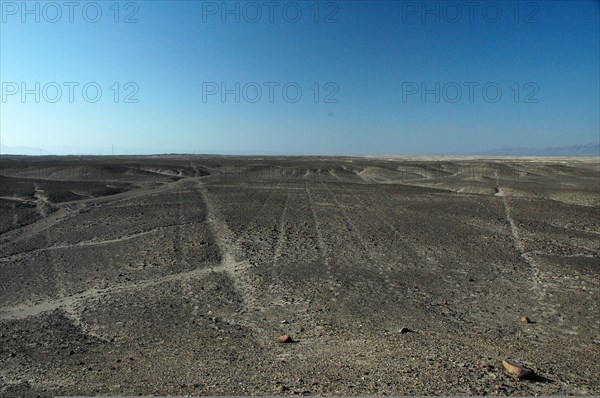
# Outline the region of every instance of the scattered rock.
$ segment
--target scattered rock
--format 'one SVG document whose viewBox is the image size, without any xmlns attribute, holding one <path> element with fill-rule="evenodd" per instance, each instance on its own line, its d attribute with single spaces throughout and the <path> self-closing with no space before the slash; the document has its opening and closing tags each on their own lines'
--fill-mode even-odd
<svg viewBox="0 0 600 398">
<path fill-rule="evenodd" d="M 402 327 L 400 330 L 401 335 L 402 334 L 405 334 L 413 331 L 411 330 L 410 329 L 406 327 Z"/>
<path fill-rule="evenodd" d="M 527 316 L 523 316 L 522 318 L 521 316 L 521 322 L 529 324 L 527 323 L 531 323 L 530 317 L 529 319 Z"/>
<path fill-rule="evenodd" d="M 281 324 L 289 324 L 289 321 L 285 320 L 283 320 L 282 319 Z"/>
<path fill-rule="evenodd" d="M 487 364 L 481 364 L 481 368 L 486 371 L 489 372 L 491 372 L 494 368 L 494 366 Z"/>
<path fill-rule="evenodd" d="M 292 343 L 293 341 L 293 339 L 288 335 L 282 335 L 277 338 L 277 342 L 280 343 Z"/>
<path fill-rule="evenodd" d="M 287 389 L 287 387 L 283 385 L 279 385 L 277 388 L 277 391 L 281 393 L 285 392 Z"/>
<path fill-rule="evenodd" d="M 511 359 L 505 359 L 502 363 L 504 367 L 507 371 L 510 374 L 514 377 L 518 379 L 524 378 L 529 376 L 534 372 L 530 369 L 519 363 Z"/>
</svg>

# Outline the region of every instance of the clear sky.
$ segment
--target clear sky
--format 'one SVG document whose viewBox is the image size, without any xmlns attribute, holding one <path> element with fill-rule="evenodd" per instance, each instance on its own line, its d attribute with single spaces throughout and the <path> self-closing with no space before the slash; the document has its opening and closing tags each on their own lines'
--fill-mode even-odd
<svg viewBox="0 0 600 398">
<path fill-rule="evenodd" d="M 116 154 L 128 153 L 333 154 L 406 154 L 471 153 L 504 146 L 542 147 L 598 143 L 600 127 L 599 1 L 589 1 L 320 1 L 168 1 L 26 2 L 1 0 L 0 65 L 2 96 L 0 120 L 1 142 L 4 147 L 30 147 L 57 154 L 72 153 L 110 154 L 112 144 Z"/>
</svg>

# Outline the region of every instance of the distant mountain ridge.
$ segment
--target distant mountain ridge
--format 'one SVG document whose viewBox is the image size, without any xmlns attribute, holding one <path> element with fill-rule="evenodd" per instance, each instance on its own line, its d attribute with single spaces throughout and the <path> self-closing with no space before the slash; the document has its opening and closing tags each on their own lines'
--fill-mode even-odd
<svg viewBox="0 0 600 398">
<path fill-rule="evenodd" d="M 46 155 L 49 153 L 39 148 L 23 146 L 7 146 L 0 143 L 0 154 L 23 155 L 33 156 L 40 155 Z"/>
<path fill-rule="evenodd" d="M 586 144 L 584 145 L 578 145 L 554 147 L 537 148 L 525 147 L 511 147 L 495 148 L 483 153 L 483 155 L 504 156 L 600 156 L 600 144 Z"/>
</svg>

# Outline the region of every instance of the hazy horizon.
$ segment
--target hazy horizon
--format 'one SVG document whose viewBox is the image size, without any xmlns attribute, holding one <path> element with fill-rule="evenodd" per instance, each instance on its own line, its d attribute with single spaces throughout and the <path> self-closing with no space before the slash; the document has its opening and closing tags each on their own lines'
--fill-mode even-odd
<svg viewBox="0 0 600 398">
<path fill-rule="evenodd" d="M 458 157 L 494 157 L 498 156 L 517 157 L 600 157 L 600 145 L 591 143 L 584 145 L 575 145 L 571 146 L 538 148 L 532 147 L 515 147 L 509 146 L 489 149 L 485 151 L 466 153 L 450 153 L 446 152 L 434 153 L 305 153 L 253 152 L 249 151 L 234 153 L 218 150 L 205 152 L 198 151 L 178 152 L 151 151 L 141 152 L 134 150 L 119 151 L 120 148 L 110 148 L 104 151 L 88 152 L 67 151 L 54 153 L 39 148 L 23 147 L 14 147 L 0 146 L 0 155 L 11 156 L 89 156 L 168 156 L 172 155 L 191 156 L 197 155 L 218 156 L 243 156 L 253 157 L 258 156 L 273 157 L 368 157 L 402 156 L 413 157 L 435 157 L 439 156 Z"/>
</svg>

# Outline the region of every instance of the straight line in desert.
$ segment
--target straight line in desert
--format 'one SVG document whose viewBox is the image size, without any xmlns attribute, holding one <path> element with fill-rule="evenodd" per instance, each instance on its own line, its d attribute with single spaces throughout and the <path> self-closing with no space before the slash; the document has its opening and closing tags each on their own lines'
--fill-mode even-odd
<svg viewBox="0 0 600 398">
<path fill-rule="evenodd" d="M 506 220 L 508 221 L 515 246 L 519 254 L 531 268 L 533 277 L 533 287 L 537 294 L 537 300 L 543 316 L 552 315 L 558 315 L 557 311 L 553 306 L 546 302 L 547 292 L 541 277 L 541 272 L 537 263 L 531 254 L 531 252 L 526 251 L 517 226 L 511 214 L 512 210 L 507 197 L 499 183 L 499 177 L 496 169 L 495 174 L 497 191 L 495 195 L 501 198 L 503 204 Z"/>
<path fill-rule="evenodd" d="M 107 202 L 112 202 L 117 203 L 122 200 L 145 195 L 152 192 L 163 190 L 165 186 L 161 186 L 150 190 L 144 188 L 134 189 L 113 195 L 106 196 L 67 202 L 63 202 L 54 205 L 59 209 L 58 210 L 37 221 L 19 228 L 15 230 L 9 231 L 1 235 L 2 239 L 5 241 L 8 239 L 15 242 L 30 238 L 32 236 L 58 224 L 68 218 L 76 216 L 84 209 L 86 204 L 97 204 Z M 73 205 L 78 207 L 72 209 Z"/>
<path fill-rule="evenodd" d="M 327 185 L 322 182 L 321 183 L 331 196 L 334 202 L 338 205 L 337 207 L 341 210 L 343 219 L 352 232 L 355 240 L 362 249 L 367 261 L 372 264 L 388 286 L 389 291 L 394 291 L 397 287 L 391 281 L 383 268 L 371 254 L 370 249 L 366 243 L 366 240 L 360 232 L 355 222 L 353 222 L 347 213 L 344 207 L 340 205 L 335 193 L 331 191 Z"/>
<path fill-rule="evenodd" d="M 257 210 L 252 219 L 247 225 L 243 231 L 242 231 L 234 242 L 234 243 L 237 247 L 243 238 L 246 237 L 252 226 L 268 206 L 269 205 L 269 201 L 273 194 L 273 192 L 271 191 L 260 208 L 261 209 Z"/>
<path fill-rule="evenodd" d="M 277 241 L 275 250 L 273 258 L 273 267 L 274 271 L 278 260 L 281 256 L 281 251 L 282 251 L 285 239 L 285 229 L 286 221 L 285 223 L 286 214 L 289 204 L 291 196 L 291 193 L 287 193 L 286 199 L 278 225 L 279 235 Z"/>
<path fill-rule="evenodd" d="M 205 222 L 204 220 L 200 221 L 187 222 L 182 224 L 179 223 L 156 227 L 148 230 L 112 239 L 102 240 L 94 240 L 82 241 L 71 244 L 56 245 L 35 249 L 4 257 L 0 257 L 0 262 L 9 261 L 30 255 L 35 253 L 48 251 L 84 247 L 88 247 L 105 245 L 122 242 L 144 236 L 162 230 L 185 225 L 201 224 Z"/>
<path fill-rule="evenodd" d="M 129 283 L 125 283 L 105 288 L 92 288 L 76 294 L 69 296 L 46 300 L 39 303 L 31 304 L 26 303 L 7 307 L 0 307 L 0 320 L 9 320 L 22 319 L 58 309 L 63 309 L 67 311 L 73 312 L 78 304 L 91 299 L 96 299 L 120 292 L 141 289 L 163 283 L 196 277 L 207 273 L 225 271 L 226 266 L 223 263 L 217 266 L 198 268 L 191 270 L 178 273 L 170 274 L 160 277 Z"/>
<path fill-rule="evenodd" d="M 219 271 L 224 271 L 230 278 L 236 289 L 243 297 L 247 309 L 256 310 L 262 310 L 257 298 L 257 284 L 255 279 L 248 273 L 243 274 L 242 271 L 251 267 L 246 259 L 237 262 L 237 258 L 243 258 L 243 254 L 239 248 L 234 242 L 233 234 L 220 215 L 218 210 L 209 198 L 209 193 L 205 185 L 201 181 L 197 185 L 199 196 L 206 206 L 207 214 L 207 221 L 215 241 L 219 248 L 221 253 L 221 263 L 219 267 Z"/>
<path fill-rule="evenodd" d="M 317 242 L 321 256 L 323 260 L 325 270 L 327 277 L 327 282 L 330 286 L 330 290 L 333 291 L 334 289 L 334 284 L 332 268 L 327 256 L 326 244 L 325 243 L 321 232 L 317 214 L 316 215 L 315 205 L 312 196 L 311 191 L 307 184 L 305 188 L 309 203 L 310 208 L 312 214 L 315 227 L 315 231 L 317 236 Z"/>
</svg>

